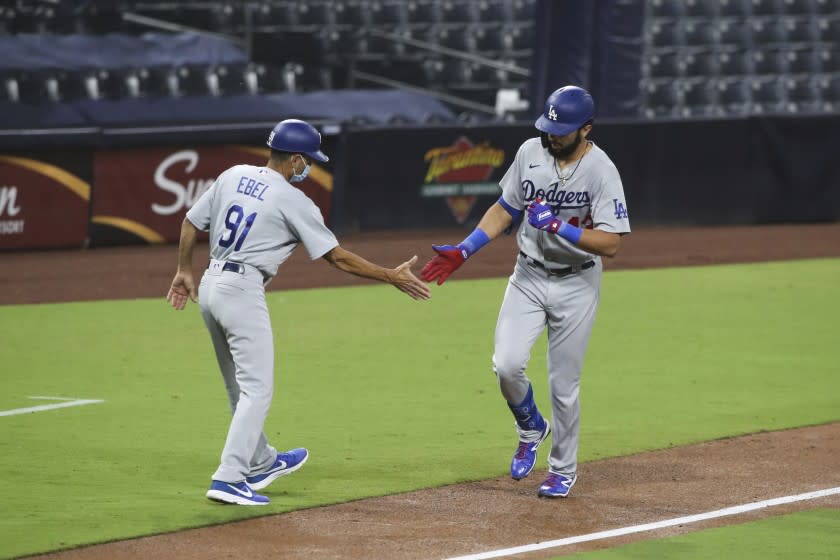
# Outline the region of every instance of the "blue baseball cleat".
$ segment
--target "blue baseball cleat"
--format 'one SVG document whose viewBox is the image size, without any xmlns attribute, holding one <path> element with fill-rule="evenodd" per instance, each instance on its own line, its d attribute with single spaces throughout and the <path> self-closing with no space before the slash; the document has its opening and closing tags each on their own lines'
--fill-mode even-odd
<svg viewBox="0 0 840 560">
<path fill-rule="evenodd" d="M 570 476 L 549 472 L 548 476 L 538 490 L 538 496 L 544 497 L 555 498 L 560 497 L 564 498 L 568 496 L 570 491 L 576 480 L 576 474 Z"/>
<path fill-rule="evenodd" d="M 246 481 L 251 488 L 255 490 L 260 490 L 266 487 L 278 478 L 289 474 L 301 468 L 307 460 L 309 456 L 309 452 L 304 448 L 297 448 L 286 452 L 278 453 L 275 461 L 269 469 L 262 473 L 247 477 Z"/>
<path fill-rule="evenodd" d="M 213 480 L 209 489 L 206 494 L 206 497 L 214 501 L 227 504 L 250 505 L 266 505 L 270 502 L 268 497 L 255 493 L 249 485 L 244 482 L 235 483 L 231 483 Z"/>
<path fill-rule="evenodd" d="M 550 423 L 543 418 L 544 427 L 539 437 L 536 441 L 530 442 L 519 441 L 519 446 L 512 459 L 510 470 L 511 476 L 514 480 L 519 480 L 528 476 L 532 470 L 535 464 L 537 456 L 537 451 L 542 442 L 545 440 L 550 432 Z"/>
</svg>

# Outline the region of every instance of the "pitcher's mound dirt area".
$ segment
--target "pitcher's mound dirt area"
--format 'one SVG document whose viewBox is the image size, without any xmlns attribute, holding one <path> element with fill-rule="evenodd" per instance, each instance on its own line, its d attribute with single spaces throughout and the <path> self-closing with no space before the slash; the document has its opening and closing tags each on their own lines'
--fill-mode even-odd
<svg viewBox="0 0 840 560">
<path fill-rule="evenodd" d="M 489 551 L 670 519 L 778 497 L 840 486 L 840 423 L 759 434 L 580 464 L 579 479 L 568 500 L 537 499 L 536 490 L 546 471 L 536 469 L 529 478 L 518 482 L 506 477 L 293 512 L 229 524 L 82 548 L 43 556 L 38 558 L 246 559 L 436 559 Z M 171 246 L 6 254 L 0 282 L 0 304 L 165 296 L 174 270 L 177 250 Z M 642 229 L 625 238 L 619 257 L 606 261 L 605 270 L 831 257 L 840 257 L 840 224 L 722 228 Z M 460 230 L 352 235 L 341 239 L 342 245 L 377 263 L 394 266 L 417 253 L 421 264 L 432 255 L 430 244 L 458 242 L 466 233 Z M 546 558 L 643 539 L 660 537 L 817 507 L 840 508 L 840 496 L 833 496 L 655 531 L 518 555 L 517 558 Z M 367 283 L 331 269 L 323 262 L 310 263 L 301 249 L 293 256 L 270 286 L 271 290 Z M 516 251 L 514 238 L 501 238 L 487 247 L 457 273 L 459 279 L 509 275 Z M 206 246 L 197 248 L 196 274 L 205 262 Z M 196 500 L 202 500 L 203 488 L 196 488 Z"/>
</svg>

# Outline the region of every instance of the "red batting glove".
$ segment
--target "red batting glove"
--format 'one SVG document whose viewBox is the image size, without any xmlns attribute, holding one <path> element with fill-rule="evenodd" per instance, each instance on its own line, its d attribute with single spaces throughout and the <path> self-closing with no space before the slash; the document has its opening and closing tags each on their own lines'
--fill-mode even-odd
<svg viewBox="0 0 840 560">
<path fill-rule="evenodd" d="M 438 254 L 425 265 L 421 271 L 420 276 L 423 281 L 429 282 L 437 279 L 437 285 L 442 285 L 448 277 L 464 263 L 466 259 L 464 252 L 459 246 L 445 245 L 433 245 L 432 248 Z"/>
</svg>

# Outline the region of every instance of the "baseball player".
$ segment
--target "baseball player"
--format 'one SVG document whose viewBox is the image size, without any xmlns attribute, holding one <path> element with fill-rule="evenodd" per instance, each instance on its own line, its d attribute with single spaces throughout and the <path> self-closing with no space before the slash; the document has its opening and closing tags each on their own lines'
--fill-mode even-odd
<svg viewBox="0 0 840 560">
<path fill-rule="evenodd" d="M 567 86 L 554 91 L 546 100 L 543 113 L 534 123 L 541 136 L 524 141 L 500 183 L 502 195 L 486 212 L 475 230 L 458 245 L 432 246 L 437 254 L 422 268 L 421 279 L 441 284 L 472 255 L 527 213 L 517 233 L 519 253 L 502 302 L 496 327 L 493 365 L 502 393 L 514 417 L 520 442 L 510 464 L 510 475 L 518 481 L 530 475 L 535 463 L 539 445 L 553 432 L 548 475 L 537 491 L 540 497 L 567 497 L 577 478 L 577 458 L 579 427 L 579 385 L 584 356 L 598 305 L 602 265 L 600 256 L 613 257 L 619 249 L 622 235 L 630 232 L 626 202 L 618 171 L 605 152 L 587 138 L 592 128 L 594 105 L 590 93 L 579 87 Z M 538 409 L 529 377 L 525 374 L 533 343 L 548 328 L 548 382 L 552 412 L 550 423 Z"/>
<path fill-rule="evenodd" d="M 219 466 L 213 475 L 206 497 L 218 502 L 247 505 L 266 505 L 270 498 L 256 493 L 278 478 L 299 469 L 308 459 L 309 453 L 304 447 L 279 453 L 269 443 L 262 430 L 273 395 L 274 343 L 264 288 L 297 246 L 302 242 L 312 260 L 322 258 L 341 271 L 391 284 L 416 300 L 430 298 L 430 289 L 412 274 L 410 268 L 417 261 L 417 256 L 393 269 L 382 268 L 341 247 L 333 233 L 326 227 L 318 207 L 301 191 L 290 184 L 305 179 L 312 159 L 325 163 L 329 158 L 320 150 L 321 138 L 317 130 L 307 122 L 291 119 L 277 123 L 267 139 L 271 154 L 266 166 L 237 165 L 223 172 L 187 213 L 181 229 L 178 268 L 166 298 L 178 310 L 184 309 L 188 298 L 196 302 L 196 289 L 192 271 L 192 257 L 198 230 L 210 231 L 210 261 L 197 292 L 201 313 L 211 337 L 233 414 Z"/>
</svg>

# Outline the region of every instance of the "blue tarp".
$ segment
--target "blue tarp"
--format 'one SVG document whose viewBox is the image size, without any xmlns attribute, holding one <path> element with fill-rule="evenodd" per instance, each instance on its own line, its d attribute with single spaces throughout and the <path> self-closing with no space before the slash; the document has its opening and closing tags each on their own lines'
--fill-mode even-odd
<svg viewBox="0 0 840 560">
<path fill-rule="evenodd" d="M 216 97 L 144 98 L 113 100 L 86 100 L 67 103 L 47 103 L 39 105 L 0 102 L 0 129 L 47 128 L 75 127 L 166 126 L 188 124 L 239 123 L 261 121 L 275 121 L 291 117 L 342 122 L 361 121 L 373 124 L 384 124 L 392 122 L 417 123 L 455 121 L 455 115 L 438 100 L 418 93 L 394 90 L 334 90 L 306 93 L 291 93 L 263 95 L 243 95 Z"/>
<path fill-rule="evenodd" d="M 247 62 L 247 55 L 240 47 L 223 39 L 194 33 L 146 33 L 138 36 L 119 33 L 102 35 L 67 35 L 25 34 L 0 36 L 0 71 L 52 69 L 77 70 L 92 68 L 112 69 L 161 65 L 199 64 L 223 64 Z"/>
</svg>

